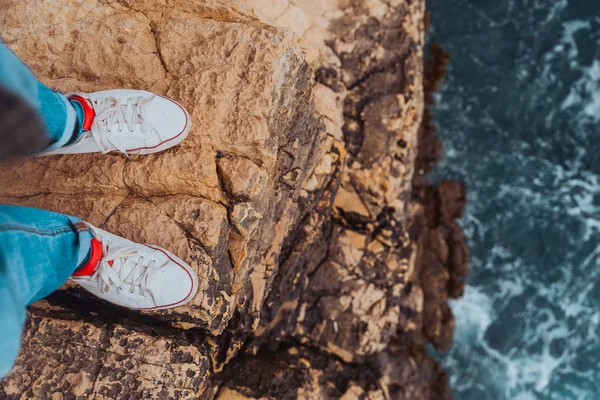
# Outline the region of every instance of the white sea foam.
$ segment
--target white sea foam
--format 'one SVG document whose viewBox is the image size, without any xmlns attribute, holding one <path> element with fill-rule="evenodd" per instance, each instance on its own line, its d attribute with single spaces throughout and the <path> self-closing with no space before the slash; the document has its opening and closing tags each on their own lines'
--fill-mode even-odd
<svg viewBox="0 0 600 400">
<path fill-rule="evenodd" d="M 570 58 L 575 58 L 578 56 L 579 52 L 574 36 L 579 30 L 584 29 L 591 29 L 591 23 L 588 21 L 578 20 L 574 20 L 563 23 L 563 35 L 559 44 L 555 48 L 558 52 L 562 52 L 564 49 L 564 45 L 568 46 L 568 51 L 567 53 Z"/>
<path fill-rule="evenodd" d="M 581 73 L 581 77 L 571 88 L 568 95 L 561 104 L 561 109 L 564 110 L 574 106 L 581 107 L 584 115 L 596 122 L 600 121 L 600 60 L 594 60 L 591 66 L 585 67 L 576 66 Z"/>
<path fill-rule="evenodd" d="M 563 23 L 563 35 L 560 43 L 555 48 L 555 56 L 562 56 L 566 46 L 567 50 L 567 56 L 572 60 L 571 65 L 572 69 L 578 71 L 581 75 L 580 79 L 572 85 L 567 97 L 561 103 L 561 111 L 576 106 L 581 108 L 584 115 L 594 120 L 595 122 L 600 121 L 600 60 L 594 60 L 590 66 L 580 66 L 576 60 L 579 54 L 579 49 L 574 35 L 582 29 L 588 30 L 592 29 L 590 21 L 575 20 Z"/>
<path fill-rule="evenodd" d="M 467 286 L 465 290 L 464 296 L 457 300 L 451 300 L 450 305 L 453 311 L 460 319 L 460 323 L 456 328 L 455 341 L 466 345 L 470 345 L 482 341 L 485 332 L 495 317 L 491 299 L 483 292 L 472 286 Z"/>
</svg>

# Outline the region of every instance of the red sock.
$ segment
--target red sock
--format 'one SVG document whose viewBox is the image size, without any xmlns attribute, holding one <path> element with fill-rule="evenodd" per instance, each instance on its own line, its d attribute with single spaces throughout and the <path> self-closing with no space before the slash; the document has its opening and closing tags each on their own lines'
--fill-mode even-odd
<svg viewBox="0 0 600 400">
<path fill-rule="evenodd" d="M 91 238 L 91 244 L 90 257 L 88 262 L 83 266 L 73 273 L 72 276 L 89 276 L 93 275 L 96 270 L 99 263 L 103 255 L 103 251 L 101 242 L 95 238 Z"/>
</svg>

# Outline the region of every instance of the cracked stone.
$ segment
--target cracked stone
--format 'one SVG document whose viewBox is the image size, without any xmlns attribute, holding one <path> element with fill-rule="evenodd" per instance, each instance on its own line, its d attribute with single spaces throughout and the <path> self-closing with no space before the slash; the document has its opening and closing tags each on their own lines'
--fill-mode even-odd
<svg viewBox="0 0 600 400">
<path fill-rule="evenodd" d="M 133 240 L 160 244 L 188 262 L 200 277 L 199 295 L 186 307 L 150 313 L 133 312 L 103 304 L 72 284 L 31 307 L 15 372 L 0 383 L 0 399 L 41 398 L 289 399 L 380 398 L 432 399 L 449 398 L 448 378 L 424 349 L 428 342 L 445 349 L 452 339 L 453 319 L 446 299 L 461 294 L 461 281 L 468 272 L 468 253 L 462 232 L 454 220 L 463 212 L 465 188 L 450 182 L 438 188 L 428 186 L 415 171 L 428 170 L 439 153 L 425 106 L 423 70 L 424 1 L 244 0 L 145 0 L 37 2 L 31 0 L 6 4 L 0 17 L 3 39 L 33 70 L 43 82 L 65 92 L 134 87 L 174 98 L 189 110 L 194 124 L 190 136 L 180 146 L 152 156 L 83 155 L 25 159 L 0 167 L 0 201 L 69 213 Z"/>
</svg>

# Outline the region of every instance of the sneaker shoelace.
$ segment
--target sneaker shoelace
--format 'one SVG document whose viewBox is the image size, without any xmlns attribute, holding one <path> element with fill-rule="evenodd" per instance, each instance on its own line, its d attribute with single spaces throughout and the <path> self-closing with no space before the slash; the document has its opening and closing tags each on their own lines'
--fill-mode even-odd
<svg viewBox="0 0 600 400">
<path fill-rule="evenodd" d="M 141 296 L 146 298 L 148 292 L 147 289 L 153 277 L 162 265 L 157 264 L 156 260 L 149 254 L 144 254 L 135 248 L 123 247 L 113 247 L 104 239 L 102 243 L 104 256 L 100 262 L 98 267 L 91 279 L 98 279 L 99 287 L 102 293 L 106 294 L 113 290 L 121 291 L 125 290 L 125 286 L 129 286 L 129 293 L 132 294 L 138 289 Z"/>
<path fill-rule="evenodd" d="M 148 130 L 149 125 L 147 124 L 144 105 L 153 99 L 153 96 L 145 99 L 140 96 L 133 98 L 129 97 L 125 99 L 125 103 L 120 102 L 119 99 L 112 96 L 106 97 L 90 97 L 90 103 L 94 110 L 96 115 L 91 127 L 91 133 L 101 152 L 105 154 L 113 150 L 113 147 L 122 153 L 127 154 L 127 150 L 118 136 L 127 130 L 130 134 L 134 132 L 134 125 L 138 124 L 141 125 L 141 131 L 145 134 Z"/>
</svg>

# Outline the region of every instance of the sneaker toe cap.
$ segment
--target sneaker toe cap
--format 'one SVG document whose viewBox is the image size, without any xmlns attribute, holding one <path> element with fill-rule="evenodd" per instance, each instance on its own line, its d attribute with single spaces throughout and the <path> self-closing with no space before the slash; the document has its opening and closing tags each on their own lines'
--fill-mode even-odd
<svg viewBox="0 0 600 400">
<path fill-rule="evenodd" d="M 159 136 L 162 142 L 173 139 L 184 134 L 189 128 L 191 120 L 188 113 L 183 107 L 174 101 L 157 95 L 152 101 L 148 103 L 147 114 L 150 125 L 155 129 Z"/>
<path fill-rule="evenodd" d="M 164 268 L 160 277 L 158 277 L 161 284 L 160 294 L 156 300 L 156 301 L 160 307 L 166 307 L 177 306 L 190 300 L 196 289 L 196 286 L 194 278 L 192 274 L 188 269 L 174 261 L 170 261 Z"/>
</svg>

